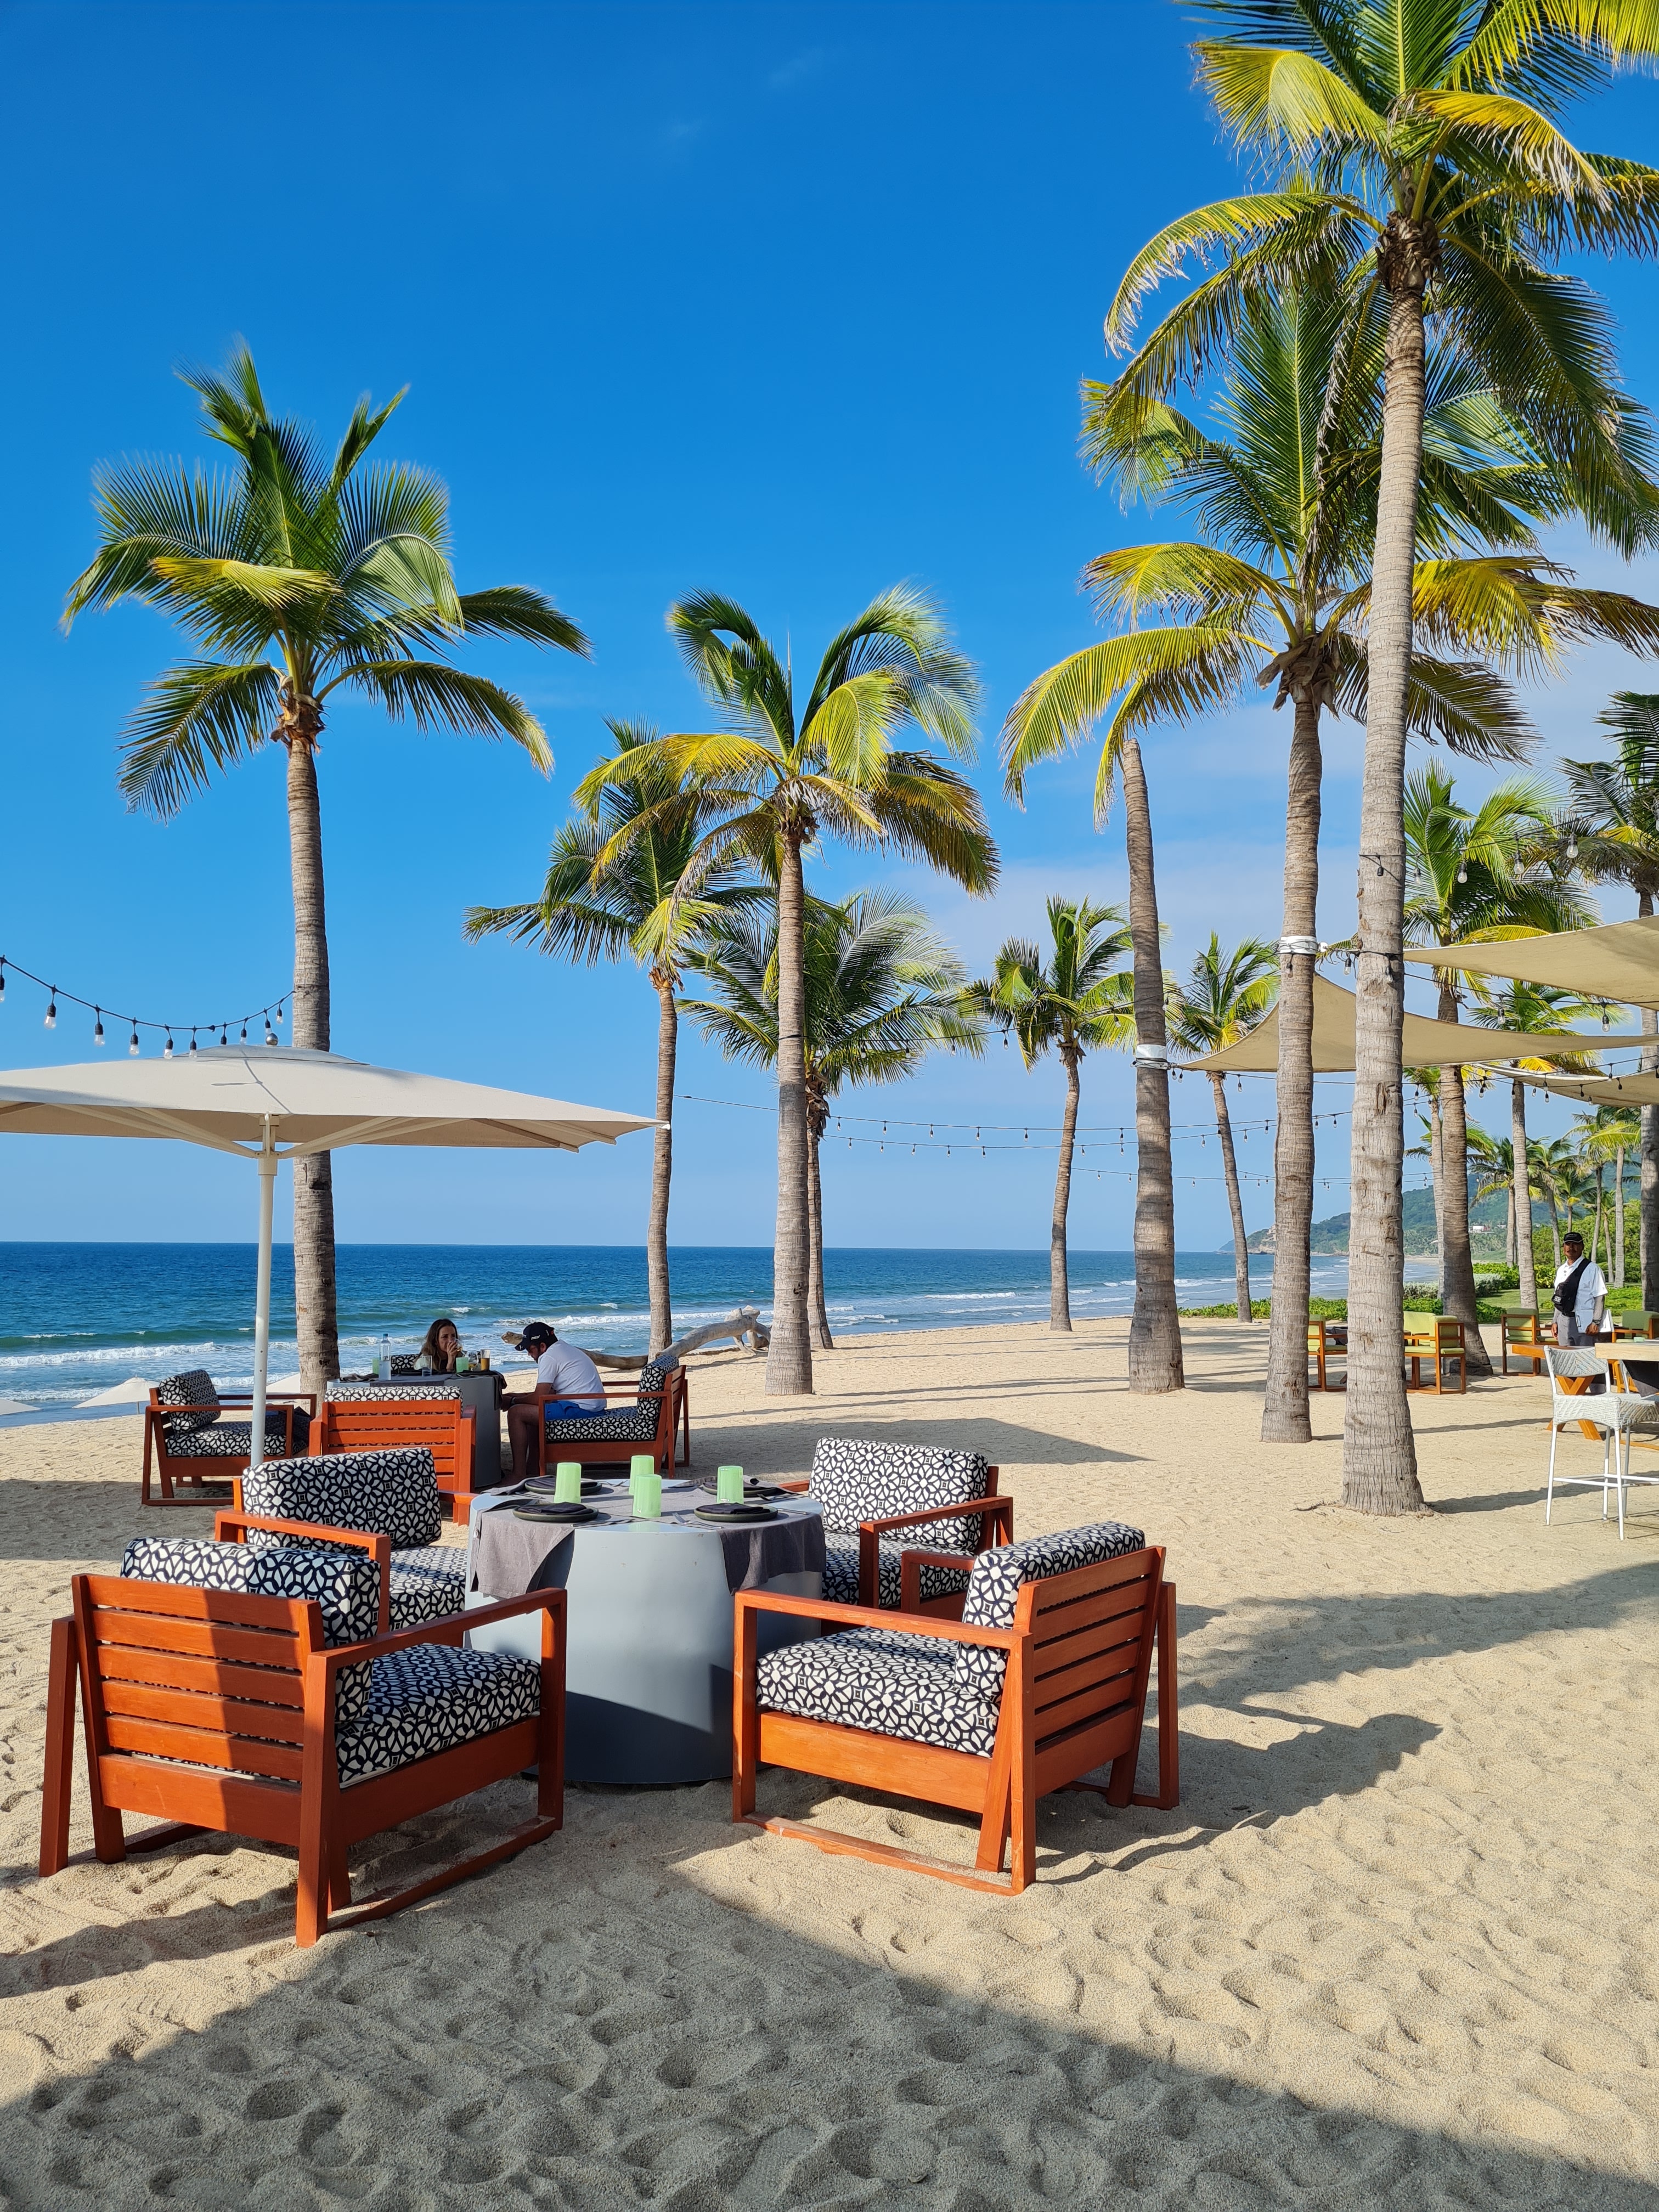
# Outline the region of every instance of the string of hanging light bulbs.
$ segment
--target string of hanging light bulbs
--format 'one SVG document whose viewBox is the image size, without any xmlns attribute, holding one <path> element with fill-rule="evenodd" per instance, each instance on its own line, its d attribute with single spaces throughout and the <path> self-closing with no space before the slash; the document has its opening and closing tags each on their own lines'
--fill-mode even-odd
<svg viewBox="0 0 1659 2212">
<path fill-rule="evenodd" d="M 218 1045 L 228 1046 L 231 1027 L 240 1025 L 240 1042 L 248 1043 L 248 1023 L 257 1021 L 264 1023 L 263 1043 L 275 1047 L 280 1041 L 272 1026 L 272 1014 L 278 1023 L 284 1019 L 285 993 L 264 1006 L 228 1018 L 198 1022 L 169 1022 L 119 1013 L 112 1006 L 112 1017 L 130 1027 L 129 1054 L 137 1057 L 141 1052 L 139 1030 L 152 1030 L 165 1037 L 162 1057 L 170 1060 L 175 1054 L 174 1033 L 189 1032 L 188 1057 L 198 1054 L 198 1032 L 205 1032 L 210 1044 L 216 1030 Z M 28 970 L 8 957 L 0 956 L 0 1006 L 4 1004 L 8 976 L 19 977 L 46 991 L 48 1001 L 43 1025 L 50 1030 L 58 1026 L 59 999 L 94 1012 L 94 1046 L 101 1048 L 106 1042 L 102 1018 L 104 1004 L 59 988 L 57 983 Z"/>
</svg>

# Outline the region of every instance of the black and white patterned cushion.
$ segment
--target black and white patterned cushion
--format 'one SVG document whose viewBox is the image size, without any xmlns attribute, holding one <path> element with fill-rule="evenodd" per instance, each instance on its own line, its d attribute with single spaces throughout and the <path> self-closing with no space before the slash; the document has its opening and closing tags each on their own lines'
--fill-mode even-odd
<svg viewBox="0 0 1659 2212">
<path fill-rule="evenodd" d="M 974 1562 L 962 1615 L 963 1626 L 1012 1628 L 1019 1590 L 1025 1583 L 1046 1579 L 1146 1548 L 1143 1531 L 1110 1522 L 1052 1534 L 984 1551 Z M 954 1645 L 956 1677 L 964 1691 L 975 1690 L 990 1703 L 999 1702 L 1006 1667 L 1006 1653 L 998 1650 L 961 1644 Z"/>
<path fill-rule="evenodd" d="M 252 1452 L 252 1421 L 219 1421 L 177 1437 L 167 1435 L 167 1452 L 171 1458 L 247 1458 Z M 265 1432 L 267 1451 L 274 1445 L 279 1453 L 289 1449 L 285 1409 L 267 1408 Z M 294 1408 L 293 1438 L 295 1449 L 304 1450 L 309 1438 L 309 1420 L 302 1408 Z"/>
<path fill-rule="evenodd" d="M 986 1496 L 989 1462 L 978 1453 L 841 1437 L 825 1437 L 815 1448 L 809 1494 L 822 1508 L 826 1532 L 853 1533 L 861 1522 L 969 1501 Z M 970 1516 L 924 1526 L 911 1547 L 973 1553 L 981 1540 L 982 1521 Z"/>
<path fill-rule="evenodd" d="M 325 1384 L 325 1397 L 328 1403 L 392 1403 L 404 1406 L 411 1402 L 443 1401 L 458 1404 L 461 1395 L 454 1382 L 439 1379 L 410 1387 L 399 1387 L 381 1383 L 361 1383 L 331 1381 Z"/>
<path fill-rule="evenodd" d="M 997 1704 L 956 1680 L 952 1654 L 957 1647 L 946 1642 L 884 1630 L 859 1628 L 763 1655 L 757 1664 L 757 1699 L 761 1709 L 821 1721 L 988 1757 L 994 1747 L 998 1717 Z"/>
<path fill-rule="evenodd" d="M 433 1545 L 440 1534 L 441 1517 L 434 1456 L 425 1446 L 405 1446 L 269 1461 L 243 1479 L 243 1504 L 249 1514 L 313 1522 L 389 1536 L 395 1552 Z"/>
<path fill-rule="evenodd" d="M 120 1568 L 124 1578 L 272 1597 L 313 1600 L 319 1604 L 326 1644 L 336 1645 L 371 1640 L 378 1628 L 378 1577 L 372 1559 L 338 1547 L 277 1544 L 269 1548 L 202 1540 L 141 1537 L 128 1543 Z M 342 1668 L 337 1679 L 336 1720 L 344 1721 L 359 1716 L 369 1703 L 369 1663 Z"/>
<path fill-rule="evenodd" d="M 219 1409 L 217 1389 L 207 1370 L 195 1370 L 167 1377 L 155 1386 L 155 1401 L 161 1407 L 202 1409 L 181 1414 L 163 1423 L 170 1449 L 175 1448 L 175 1441 L 208 1426 L 216 1419 Z"/>
<path fill-rule="evenodd" d="M 412 1627 L 464 1610 L 465 1603 L 465 1551 L 459 1547 L 435 1545 L 394 1552 L 390 1565 L 389 1624 L 393 1631 Z"/>
<path fill-rule="evenodd" d="M 677 1360 L 651 1362 L 640 1370 L 636 1405 L 592 1416 L 545 1419 L 545 1434 L 550 1443 L 607 1442 L 616 1443 L 653 1442 L 657 1433 L 663 1395 Z"/>
<path fill-rule="evenodd" d="M 401 1355 L 394 1354 L 390 1357 L 391 1371 L 394 1376 L 403 1375 L 413 1376 L 420 1372 L 419 1364 L 420 1354 L 412 1353 Z"/>
<path fill-rule="evenodd" d="M 827 1601 L 858 1604 L 860 1546 L 858 1535 L 827 1531 L 824 1537 L 825 1559 L 822 1595 Z M 878 1543 L 878 1589 L 873 1602 L 884 1608 L 897 1609 L 901 1595 L 901 1559 L 908 1540 L 883 1537 Z M 943 1569 L 923 1564 L 921 1571 L 921 1596 L 925 1600 L 963 1594 L 969 1562 L 965 1556 L 962 1570 Z M 931 1539 L 925 1529 L 908 1540 L 908 1549 L 933 1548 Z"/>
<path fill-rule="evenodd" d="M 338 1780 L 346 1788 L 492 1733 L 539 1712 L 540 1668 L 532 1662 L 505 1654 L 468 1651 L 429 1644 L 394 1653 L 374 1662 L 367 1710 L 349 1725 L 337 1729 Z"/>
</svg>

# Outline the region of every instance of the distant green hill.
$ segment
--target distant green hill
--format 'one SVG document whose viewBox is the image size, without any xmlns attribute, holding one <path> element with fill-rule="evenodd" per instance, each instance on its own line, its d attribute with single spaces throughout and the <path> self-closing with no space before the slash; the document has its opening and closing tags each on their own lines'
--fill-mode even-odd
<svg viewBox="0 0 1659 2212">
<path fill-rule="evenodd" d="M 1402 1223 L 1406 1255 L 1411 1258 L 1431 1258 L 1437 1255 L 1437 1240 L 1432 1188 L 1407 1189 L 1402 1196 Z M 1485 1258 L 1501 1257 L 1506 1220 L 1505 1200 L 1495 1195 L 1471 1206 L 1471 1222 L 1476 1255 Z M 1345 1212 L 1311 1224 L 1310 1251 L 1324 1257 L 1347 1254 L 1351 1215 Z M 1272 1225 L 1249 1237 L 1249 1249 L 1271 1253 L 1275 1244 Z M 1534 1221 L 1548 1225 L 1548 1209 L 1540 1200 L 1534 1205 Z"/>
</svg>

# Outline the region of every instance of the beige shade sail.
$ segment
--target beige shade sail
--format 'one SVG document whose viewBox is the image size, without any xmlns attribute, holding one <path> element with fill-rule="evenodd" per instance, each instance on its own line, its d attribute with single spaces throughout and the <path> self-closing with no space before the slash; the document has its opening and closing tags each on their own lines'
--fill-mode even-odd
<svg viewBox="0 0 1659 2212">
<path fill-rule="evenodd" d="M 1590 1107 L 1659 1105 L 1659 1076 L 1638 1073 L 1579 1077 L 1571 1075 L 1544 1076 L 1522 1071 L 1520 1079 L 1531 1085 L 1559 1096 L 1573 1099 Z M 1503 1075 L 1509 1076 L 1512 1071 L 1504 1069 Z"/>
<path fill-rule="evenodd" d="M 1515 1057 L 1558 1057 L 1644 1043 L 1642 1036 L 1593 1032 L 1566 1037 L 1558 1034 L 1532 1036 L 1466 1024 L 1443 1023 L 1408 1012 L 1404 1016 L 1403 1065 L 1408 1068 L 1480 1063 Z M 1354 1068 L 1356 1014 L 1355 995 L 1317 975 L 1313 981 L 1313 1068 L 1316 1073 L 1349 1073 Z M 1276 1006 L 1247 1038 L 1186 1066 L 1207 1073 L 1276 1072 L 1278 1063 L 1278 1009 Z"/>
<path fill-rule="evenodd" d="M 1488 945 L 1406 950 L 1407 960 L 1441 968 L 1528 981 L 1570 990 L 1587 997 L 1641 1006 L 1659 1007 L 1659 917 L 1647 917 L 1585 929 L 1546 934 Z"/>
<path fill-rule="evenodd" d="M 322 1051 L 238 1044 L 164 1059 L 0 1072 L 0 1133 L 181 1139 L 249 1159 L 258 1167 L 260 1192 L 250 1463 L 257 1468 L 264 1454 L 275 1181 L 281 1161 L 359 1145 L 574 1150 L 655 1126 L 651 1118 L 373 1066 Z"/>
</svg>

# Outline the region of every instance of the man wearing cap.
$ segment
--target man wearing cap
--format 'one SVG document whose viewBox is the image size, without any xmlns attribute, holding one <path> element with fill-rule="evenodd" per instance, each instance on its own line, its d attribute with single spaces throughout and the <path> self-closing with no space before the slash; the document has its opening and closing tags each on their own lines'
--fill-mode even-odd
<svg viewBox="0 0 1659 2212">
<path fill-rule="evenodd" d="M 554 1330 L 546 1323 L 533 1322 L 525 1327 L 517 1341 L 518 1348 L 536 1358 L 538 1400 L 512 1406 L 507 1415 L 514 1480 L 520 1482 L 540 1468 L 540 1427 L 546 1420 L 588 1418 L 606 1410 L 602 1381 L 593 1361 L 581 1349 L 560 1343 Z"/>
</svg>

